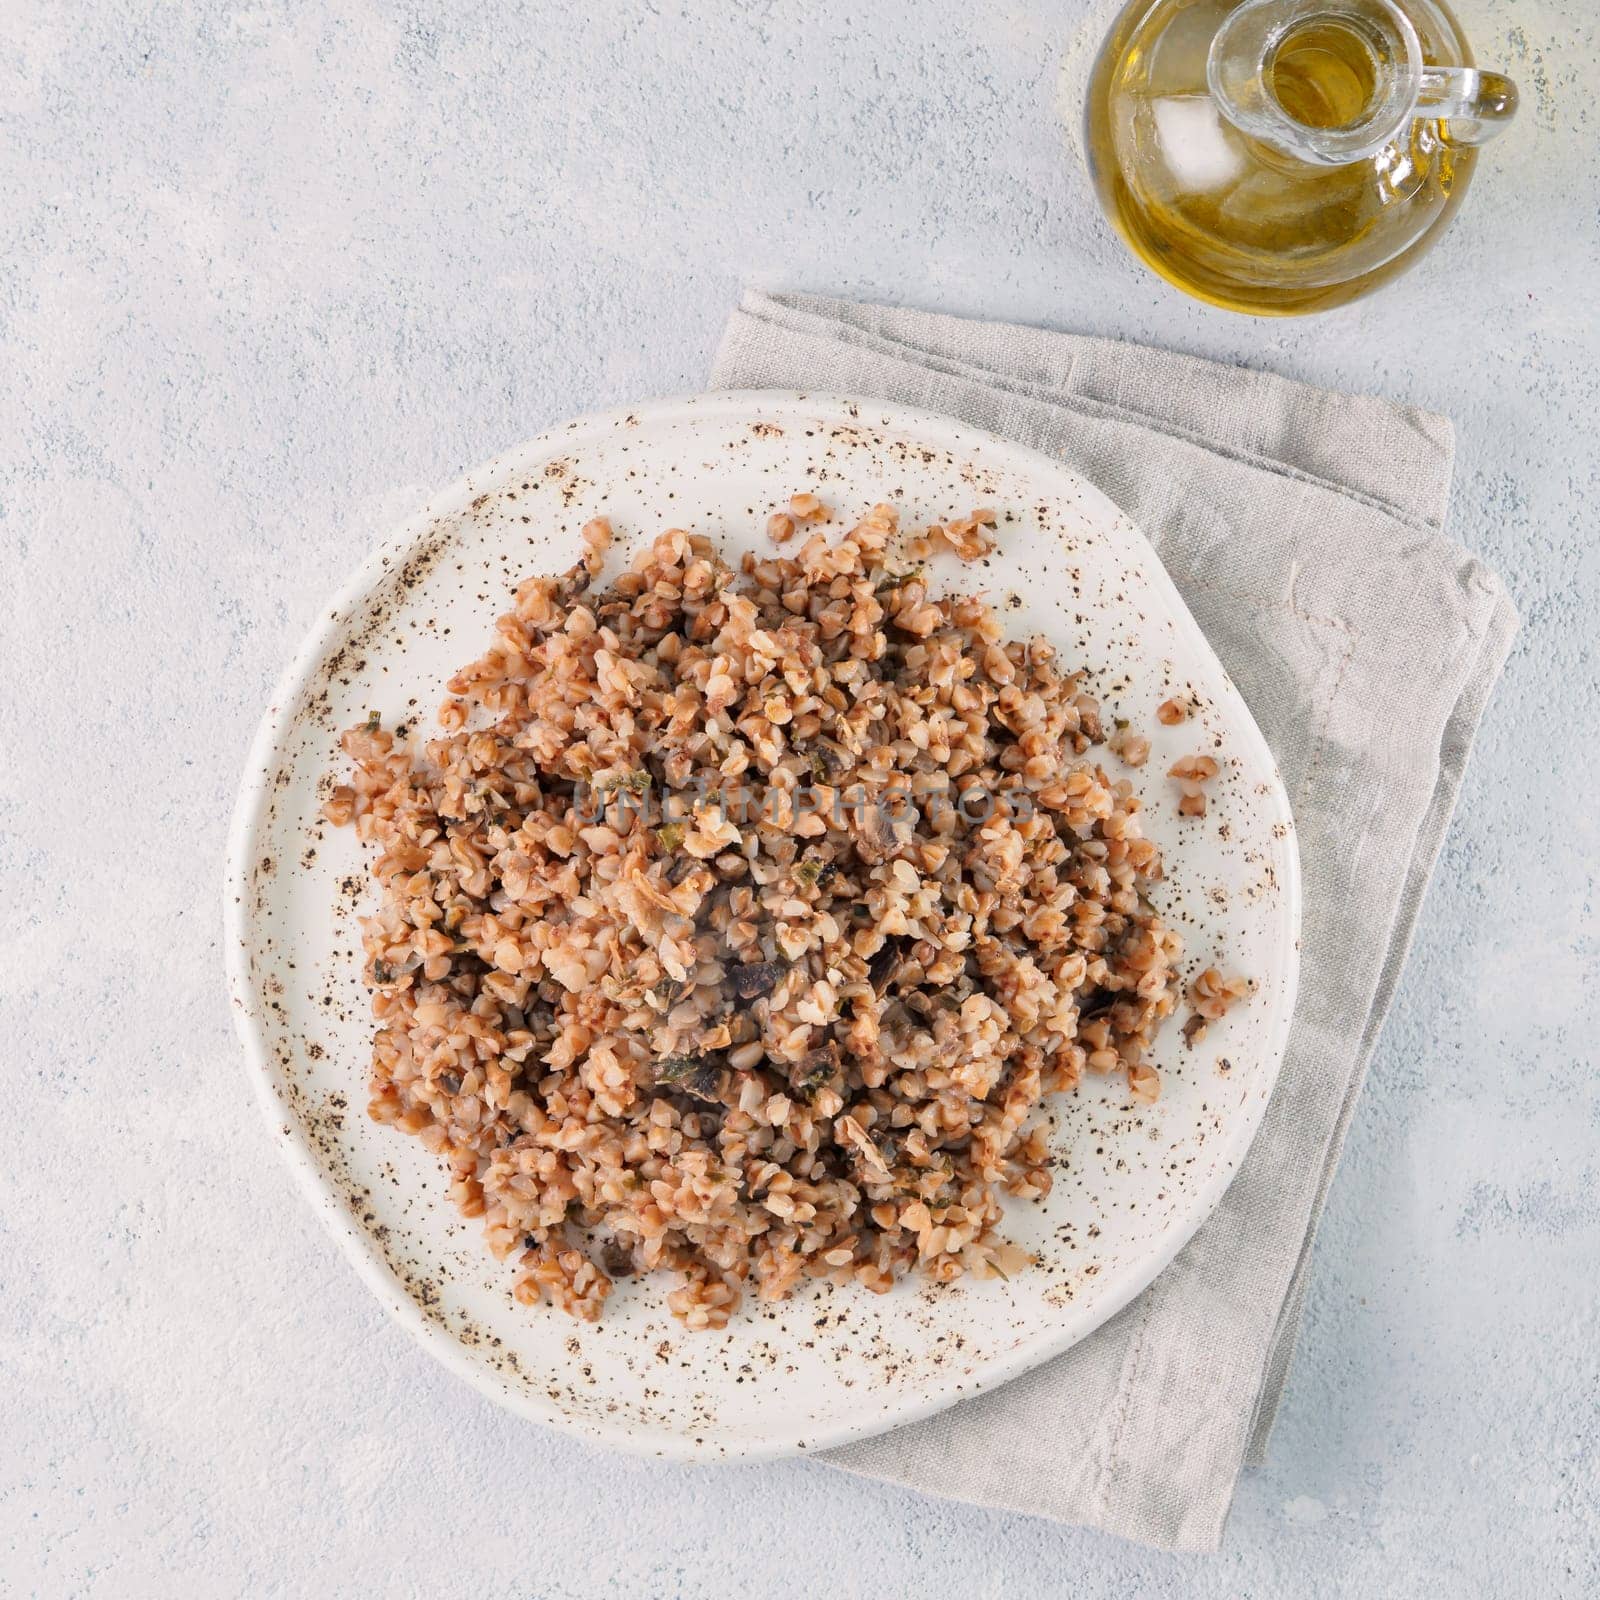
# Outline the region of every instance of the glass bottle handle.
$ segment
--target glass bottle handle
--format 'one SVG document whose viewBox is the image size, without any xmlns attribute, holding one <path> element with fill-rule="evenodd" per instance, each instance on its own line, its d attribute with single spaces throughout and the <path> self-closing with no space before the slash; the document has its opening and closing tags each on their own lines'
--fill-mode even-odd
<svg viewBox="0 0 1600 1600">
<path fill-rule="evenodd" d="M 1512 120 L 1518 107 L 1518 92 L 1513 81 L 1500 73 L 1472 68 L 1426 68 L 1421 71 L 1418 113 L 1441 122 L 1446 142 L 1457 145 L 1480 145 L 1499 135 Z"/>
</svg>

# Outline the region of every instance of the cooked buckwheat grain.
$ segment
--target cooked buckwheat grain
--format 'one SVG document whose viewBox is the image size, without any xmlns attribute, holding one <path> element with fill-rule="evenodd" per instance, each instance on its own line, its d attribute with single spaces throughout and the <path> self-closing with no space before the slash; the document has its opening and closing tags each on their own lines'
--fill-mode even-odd
<svg viewBox="0 0 1600 1600">
<path fill-rule="evenodd" d="M 837 543 L 806 526 L 828 513 L 804 493 L 770 519 L 773 538 L 809 535 L 791 557 L 748 555 L 734 572 L 701 536 L 668 529 L 610 587 L 596 591 L 611 530 L 593 522 L 579 567 L 522 583 L 487 652 L 449 682 L 439 735 L 412 752 L 373 721 L 342 736 L 355 773 L 328 801 L 329 820 L 354 819 L 382 895 L 363 932 L 375 1014 L 370 1115 L 418 1136 L 449 1164 L 454 1199 L 500 1257 L 518 1256 L 517 1296 L 595 1319 L 617 1277 L 668 1268 L 679 1276 L 667 1303 L 691 1327 L 723 1326 L 746 1286 L 780 1299 L 807 1276 L 883 1290 L 913 1267 L 938 1279 L 1019 1269 L 1027 1259 L 998 1236 L 1000 1193 L 1042 1197 L 1052 1180 L 1044 1132 L 1029 1121 L 1045 1095 L 1073 1088 L 1083 1071 L 1125 1073 L 1132 1097 L 1154 1100 L 1160 1082 L 1144 1057 L 1156 1027 L 1176 1008 L 1178 940 L 1149 902 L 1162 863 L 1139 827 L 1139 800 L 1095 756 L 1104 739 L 1097 703 L 1045 643 L 1010 641 L 981 599 L 935 595 L 919 570 L 902 570 L 895 511 L 880 505 Z M 991 549 L 992 512 L 905 541 L 922 553 L 944 543 L 969 559 Z M 1128 761 L 1143 761 L 1149 742 L 1118 730 Z"/>
</svg>

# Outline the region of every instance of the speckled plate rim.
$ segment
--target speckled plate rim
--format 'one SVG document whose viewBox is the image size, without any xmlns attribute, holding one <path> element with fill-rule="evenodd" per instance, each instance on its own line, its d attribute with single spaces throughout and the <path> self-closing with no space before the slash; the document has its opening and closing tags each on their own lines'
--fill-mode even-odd
<svg viewBox="0 0 1600 1600">
<path fill-rule="evenodd" d="M 534 1421 L 631 1454 L 686 1461 L 756 1461 L 816 1453 L 904 1426 L 1001 1385 L 1064 1352 L 1120 1312 L 1170 1264 L 1214 1211 L 1254 1142 L 1282 1065 L 1297 1000 L 1301 925 L 1301 872 L 1292 809 L 1266 739 L 1144 533 L 1102 491 L 1053 456 L 941 415 L 889 402 L 805 391 L 717 391 L 660 399 L 569 419 L 490 459 L 436 494 L 370 553 L 327 604 L 278 682 L 252 741 L 230 824 L 223 887 L 224 956 L 229 1000 L 260 1110 L 303 1193 L 380 1305 L 437 1361 L 492 1401 Z M 979 1372 L 925 1386 L 865 1418 L 813 1429 L 803 1443 L 700 1444 L 685 1436 L 573 1415 L 525 1388 L 513 1388 L 476 1361 L 449 1330 L 428 1317 L 402 1287 L 369 1234 L 355 1225 L 278 1082 L 249 970 L 250 924 L 248 885 L 267 819 L 272 774 L 293 712 L 353 609 L 446 518 L 468 512 L 474 499 L 558 453 L 566 453 L 626 422 L 748 415 L 758 409 L 762 420 L 786 412 L 812 420 L 825 413 L 850 426 L 866 411 L 887 426 L 959 455 L 977 441 L 1020 469 L 1054 481 L 1096 522 L 1120 522 L 1188 650 L 1212 664 L 1233 698 L 1252 764 L 1271 778 L 1270 810 L 1286 825 L 1281 885 L 1286 910 L 1278 953 L 1284 998 L 1263 1051 L 1267 1090 L 1251 1098 L 1232 1126 L 1228 1153 L 1194 1195 L 1186 1222 L 1100 1287 L 1091 1321 L 1021 1345 L 988 1361 Z"/>
</svg>

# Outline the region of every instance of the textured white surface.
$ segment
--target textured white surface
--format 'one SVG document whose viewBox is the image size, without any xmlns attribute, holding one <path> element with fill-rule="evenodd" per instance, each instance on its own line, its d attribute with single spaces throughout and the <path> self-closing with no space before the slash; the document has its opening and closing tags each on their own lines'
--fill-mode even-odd
<svg viewBox="0 0 1600 1600">
<path fill-rule="evenodd" d="M 1379 298 L 1311 323 L 1255 323 L 1190 305 L 1134 270 L 1098 221 L 1060 120 L 1106 8 L 1094 3 L 611 0 L 598 7 L 157 6 L 12 3 L 0 10 L 0 672 L 0 1040 L 20 1123 L 0 1173 L 0 1594 L 749 1594 L 1581 1594 L 1598 1584 L 1600 1121 L 1596 1095 L 1597 632 L 1600 361 L 1596 14 L 1588 0 L 1462 0 L 1479 53 L 1524 80 L 1525 117 L 1486 161 L 1454 234 L 1415 274 Z M 216 885 L 227 809 L 262 697 L 325 594 L 426 488 L 569 412 L 698 386 L 737 283 L 747 279 L 1137 337 L 1450 411 L 1462 434 L 1453 532 L 1503 573 L 1524 614 L 1320 1236 L 1307 1326 L 1267 1470 L 1246 1476 L 1220 1558 L 1167 1558 L 1050 1524 L 938 1503 L 800 1463 L 749 1469 L 677 1469 L 607 1457 L 492 1410 L 391 1328 L 300 1202 L 250 1103 L 218 977 Z"/>
</svg>

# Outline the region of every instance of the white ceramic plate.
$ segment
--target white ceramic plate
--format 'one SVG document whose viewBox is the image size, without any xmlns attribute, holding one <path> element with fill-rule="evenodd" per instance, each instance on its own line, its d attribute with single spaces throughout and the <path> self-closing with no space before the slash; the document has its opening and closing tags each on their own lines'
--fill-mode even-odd
<svg viewBox="0 0 1600 1600">
<path fill-rule="evenodd" d="M 1210 1212 L 1245 1154 L 1274 1084 L 1288 1031 L 1297 977 L 1298 865 L 1289 804 L 1261 734 L 1144 538 L 1103 495 L 1051 458 L 939 417 L 883 404 L 783 392 L 700 396 L 572 422 L 498 458 L 438 496 L 365 564 L 327 610 L 279 688 L 257 736 L 234 820 L 226 896 L 226 945 L 232 1001 L 256 1086 L 282 1148 L 332 1231 L 379 1299 L 444 1364 L 519 1413 L 625 1449 L 674 1457 L 768 1457 L 823 1448 L 907 1422 L 1012 1377 L 1080 1340 L 1149 1284 Z M 807 487 L 851 520 L 879 499 L 899 505 L 904 524 L 946 519 L 984 503 L 1001 511 L 998 551 L 980 568 L 949 567 L 951 582 L 985 588 L 1016 634 L 1040 633 L 1091 673 L 1106 716 L 1127 716 L 1154 741 L 1151 760 L 1134 776 L 1168 867 L 1162 907 L 1186 937 L 1185 978 L 1209 963 L 1254 977 L 1258 991 L 1189 1051 L 1169 1023 L 1156 1054 L 1164 1091 L 1154 1108 L 1132 1102 L 1121 1079 L 1092 1080 L 1051 1104 L 1058 1178 L 1045 1203 L 1011 1205 L 1007 1233 L 1040 1259 L 1009 1282 L 903 1283 L 885 1297 L 815 1285 L 778 1307 L 747 1300 L 725 1331 L 688 1333 L 665 1312 L 663 1276 L 619 1283 L 598 1326 L 513 1301 L 511 1264 L 497 1263 L 447 1201 L 442 1170 L 420 1143 L 366 1119 L 370 1021 L 356 921 L 368 882 L 352 829 L 325 828 L 318 808 L 340 760 L 336 734 L 369 713 L 431 726 L 449 673 L 479 653 L 520 577 L 571 565 L 587 518 L 609 516 L 624 548 L 673 524 L 711 534 L 731 560 L 763 532 L 768 513 Z M 1206 819 L 1178 819 L 1168 765 L 1201 748 L 1223 761 Z M 1197 719 L 1164 729 L 1153 710 L 1176 690 L 1199 701 Z"/>
</svg>

